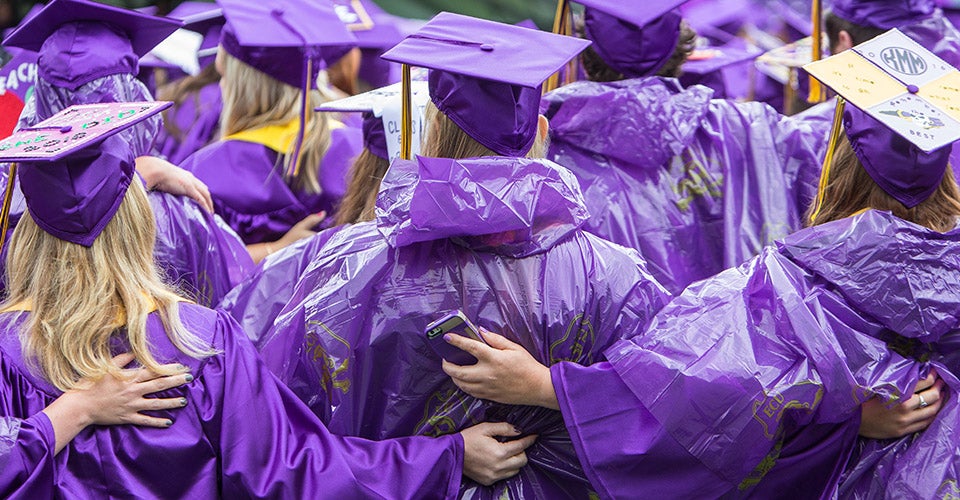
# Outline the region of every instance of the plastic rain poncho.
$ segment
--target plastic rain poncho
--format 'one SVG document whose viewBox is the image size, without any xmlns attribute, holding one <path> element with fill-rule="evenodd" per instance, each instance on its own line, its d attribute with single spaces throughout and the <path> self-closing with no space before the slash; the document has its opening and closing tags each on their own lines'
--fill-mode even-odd
<svg viewBox="0 0 960 500">
<path fill-rule="evenodd" d="M 505 158 L 459 160 L 419 158 L 418 162 L 395 161 L 381 185 L 376 221 L 351 225 L 334 232 L 313 258 L 271 330 L 262 339 L 264 361 L 338 434 L 381 439 L 393 436 L 447 434 L 481 421 L 509 421 L 525 433 L 538 433 L 539 439 L 527 452 L 530 464 L 516 477 L 485 488 L 465 480 L 460 496 L 468 498 L 585 498 L 591 492 L 558 412 L 530 407 L 502 405 L 475 399 L 460 391 L 441 370 L 441 359 L 430 347 L 423 332 L 427 324 L 458 308 L 477 324 L 519 342 L 544 364 L 565 360 L 587 364 L 602 360 L 601 352 L 620 337 L 641 330 L 669 296 L 648 273 L 639 255 L 580 230 L 588 215 L 577 182 L 568 171 L 548 161 Z"/>
</svg>

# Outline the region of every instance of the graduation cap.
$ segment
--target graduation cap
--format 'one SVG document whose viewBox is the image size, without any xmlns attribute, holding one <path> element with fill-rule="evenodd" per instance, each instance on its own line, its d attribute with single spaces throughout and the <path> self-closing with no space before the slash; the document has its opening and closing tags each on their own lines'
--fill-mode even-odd
<svg viewBox="0 0 960 500">
<path fill-rule="evenodd" d="M 74 90 L 91 81 L 112 74 L 138 74 L 138 59 L 179 28 L 180 22 L 85 0 L 53 0 L 35 16 L 15 30 L 4 42 L 5 46 L 17 47 L 39 53 L 38 66 L 39 76 L 52 84 Z"/>
<path fill-rule="evenodd" d="M 762 52 L 759 48 L 752 46 L 739 47 L 733 46 L 725 46 L 695 49 L 683 66 L 683 72 L 699 75 L 707 75 L 731 66 L 752 61 L 759 57 Z"/>
<path fill-rule="evenodd" d="M 193 1 L 184 1 L 168 13 L 168 17 L 180 20 L 184 23 L 183 28 L 204 36 L 196 56 L 199 58 L 199 66 L 203 67 L 212 62 L 218 49 L 222 29 L 226 21 L 221 8 L 214 3 Z"/>
<path fill-rule="evenodd" d="M 960 138 L 960 72 L 898 30 L 893 29 L 873 39 L 827 59 L 805 65 L 804 69 L 840 96 L 825 168 L 825 176 L 842 122 L 855 153 L 867 172 L 886 192 L 908 207 L 917 205 L 938 187 L 946 168 L 952 143 Z M 853 106 L 844 106 L 844 100 Z"/>
<path fill-rule="evenodd" d="M 221 46 L 230 55 L 281 82 L 301 89 L 302 94 L 300 118 L 301 122 L 293 152 L 292 171 L 287 175 L 296 176 L 299 163 L 298 159 L 302 145 L 306 112 L 308 91 L 316 87 L 316 81 L 320 70 L 327 64 L 334 62 L 356 45 L 356 39 L 341 22 L 332 5 L 324 1 L 282 0 L 273 0 L 269 2 L 244 0 L 218 0 L 227 22 L 221 34 Z"/>
<path fill-rule="evenodd" d="M 437 15 L 422 28 L 383 55 L 384 59 L 406 65 L 404 75 L 409 85 L 409 65 L 429 68 L 429 96 L 438 109 L 478 142 L 498 154 L 506 156 L 523 156 L 529 151 L 536 137 L 542 83 L 589 45 L 590 41 L 444 12 Z M 410 112 L 409 93 L 405 91 L 405 108 Z M 403 148 L 403 158 L 409 158 L 409 149 Z"/>
<path fill-rule="evenodd" d="M 325 112 L 363 112 L 363 126 L 364 145 L 372 154 L 391 162 L 400 157 L 402 101 L 402 83 L 398 83 L 364 93 L 323 104 L 314 110 Z M 424 110 L 429 99 L 428 83 L 424 72 L 422 79 L 413 79 L 411 85 L 413 105 L 412 109 L 411 140 L 412 156 L 419 153 L 420 138 L 424 128 Z"/>
<path fill-rule="evenodd" d="M 114 135 L 156 114 L 171 104 L 166 102 L 131 102 L 72 106 L 33 127 L 23 128 L 0 142 L 0 162 L 13 162 L 10 178 L 17 177 L 31 216 L 44 231 L 60 239 L 89 247 L 115 214 L 135 173 L 135 157 L 127 142 Z M 9 181 L 4 206 L 2 229 L 6 233 L 7 210 L 14 183 Z"/>
<path fill-rule="evenodd" d="M 666 64 L 673 53 L 679 40 L 682 17 L 677 8 L 687 0 L 575 0 L 585 6 L 584 14 L 585 36 L 594 42 L 593 49 L 609 67 L 628 78 L 632 78 L 653 75 Z M 562 5 L 568 0 L 561 0 Z"/>
<path fill-rule="evenodd" d="M 851 23 L 867 27 L 882 29 L 888 29 L 901 27 L 918 22 L 932 15 L 938 6 L 931 0 L 833 0 L 832 5 L 833 14 Z"/>
</svg>

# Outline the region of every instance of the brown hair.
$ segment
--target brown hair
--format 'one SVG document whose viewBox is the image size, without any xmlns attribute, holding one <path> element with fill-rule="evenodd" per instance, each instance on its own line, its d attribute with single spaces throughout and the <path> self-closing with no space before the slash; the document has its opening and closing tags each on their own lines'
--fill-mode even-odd
<svg viewBox="0 0 960 500">
<path fill-rule="evenodd" d="M 684 20 L 681 21 L 679 38 L 672 54 L 664 64 L 657 72 L 655 76 L 672 77 L 679 77 L 682 72 L 682 66 L 695 48 L 697 34 Z M 596 52 L 591 45 L 581 54 L 581 62 L 589 80 L 596 82 L 610 82 L 624 80 L 624 75 L 611 68 Z"/>
<path fill-rule="evenodd" d="M 814 219 L 815 203 L 809 208 L 805 217 L 810 227 L 851 216 L 865 209 L 873 209 L 889 211 L 899 218 L 921 225 L 933 230 L 943 232 L 954 229 L 960 216 L 960 193 L 952 169 L 949 165 L 936 191 L 915 207 L 908 208 L 884 191 L 870 176 L 863 167 L 845 136 L 841 136 L 834 153 L 834 159 L 824 193 L 822 206 Z"/>
<path fill-rule="evenodd" d="M 832 53 L 839 40 L 839 33 L 844 30 L 850 35 L 853 46 L 868 41 L 885 32 L 883 29 L 870 27 L 852 23 L 842 18 L 831 12 L 825 16 L 824 27 L 828 37 L 830 46 Z"/>
<path fill-rule="evenodd" d="M 349 224 L 372 220 L 376 217 L 374 213 L 376 199 L 380 184 L 389 166 L 388 161 L 373 154 L 365 147 L 351 167 L 350 180 L 346 192 L 337 211 L 336 225 Z"/>
<path fill-rule="evenodd" d="M 24 352 L 32 364 L 57 388 L 65 391 L 75 387 L 79 379 L 121 372 L 111 361 L 110 339 L 120 331 L 128 341 L 131 351 L 141 365 L 161 375 L 170 375 L 183 370 L 161 366 L 151 352 L 146 329 L 147 317 L 155 307 L 170 340 L 182 352 L 196 358 L 212 354 L 211 348 L 183 327 L 178 312 L 180 299 L 162 280 L 153 259 L 156 227 L 152 211 L 144 189 L 138 180 L 134 180 L 114 216 L 89 248 L 62 240 L 42 231 L 27 211 L 15 229 L 6 262 L 8 296 L 0 308 L 11 311 L 30 310 L 21 339 Z"/>
<path fill-rule="evenodd" d="M 203 69 L 198 75 L 185 77 L 175 82 L 161 86 L 157 91 L 157 99 L 163 101 L 172 101 L 173 105 L 163 112 L 164 129 L 173 137 L 182 140 L 185 132 L 180 129 L 172 118 L 187 99 L 192 98 L 195 104 L 195 111 L 200 114 L 199 90 L 211 84 L 220 80 L 220 75 L 212 63 Z"/>
</svg>

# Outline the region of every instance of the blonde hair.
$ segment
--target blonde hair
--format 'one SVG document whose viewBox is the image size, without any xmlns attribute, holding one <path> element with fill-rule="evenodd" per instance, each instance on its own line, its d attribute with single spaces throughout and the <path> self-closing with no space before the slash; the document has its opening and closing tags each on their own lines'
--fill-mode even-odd
<svg viewBox="0 0 960 500">
<path fill-rule="evenodd" d="M 471 137 L 454 122 L 437 108 L 431 101 L 426 108 L 426 118 L 428 125 L 428 131 L 424 140 L 421 154 L 428 157 L 460 159 L 487 156 L 503 156 L 494 152 Z M 544 158 L 548 148 L 548 140 L 546 134 L 542 135 L 538 132 L 534 144 L 524 157 L 529 158 Z"/>
<path fill-rule="evenodd" d="M 174 119 L 176 113 L 189 98 L 194 102 L 195 116 L 192 118 L 197 118 L 201 112 L 200 97 L 199 91 L 208 85 L 220 81 L 220 76 L 214 65 L 210 64 L 203 69 L 198 75 L 185 77 L 159 87 L 157 91 L 157 100 L 173 102 L 173 106 L 163 111 L 163 123 L 165 131 L 179 141 L 183 140 L 186 131 L 180 129 Z"/>
<path fill-rule="evenodd" d="M 946 171 L 936 191 L 913 208 L 908 208 L 884 191 L 870 176 L 863 167 L 845 135 L 841 135 L 841 139 L 837 144 L 827 183 L 823 195 L 823 203 L 819 211 L 815 213 L 816 206 L 809 207 L 805 217 L 809 225 L 813 226 L 848 217 L 868 208 L 893 212 L 895 216 L 939 232 L 944 232 L 954 229 L 960 216 L 960 193 L 951 166 L 947 167 Z"/>
<path fill-rule="evenodd" d="M 221 84 L 223 99 L 223 108 L 221 116 L 221 133 L 224 137 L 243 131 L 273 125 L 284 125 L 300 117 L 301 90 L 277 80 L 221 50 L 224 72 Z M 312 110 L 321 104 L 320 92 L 311 90 L 308 96 L 305 132 L 298 165 L 298 175 L 288 182 L 291 188 L 313 194 L 321 193 L 318 177 L 319 166 L 330 145 L 330 129 L 329 120 L 323 113 L 317 113 Z M 289 171 L 293 159 L 290 151 L 284 155 L 284 170 Z"/>
<path fill-rule="evenodd" d="M 144 188 L 135 179 L 113 218 L 89 248 L 59 239 L 43 231 L 27 212 L 16 227 L 7 258 L 8 297 L 0 307 L 4 310 L 15 310 L 25 305 L 31 312 L 20 338 L 26 357 L 57 388 L 65 391 L 75 387 L 79 379 L 120 373 L 111 360 L 111 336 L 123 330 L 132 352 L 141 365 L 161 375 L 168 375 L 183 371 L 162 367 L 151 352 L 146 329 L 147 317 L 155 307 L 172 344 L 188 355 L 198 358 L 212 354 L 209 346 L 183 328 L 179 318 L 178 304 L 182 299 L 164 284 L 154 263 L 155 222 Z"/>
</svg>

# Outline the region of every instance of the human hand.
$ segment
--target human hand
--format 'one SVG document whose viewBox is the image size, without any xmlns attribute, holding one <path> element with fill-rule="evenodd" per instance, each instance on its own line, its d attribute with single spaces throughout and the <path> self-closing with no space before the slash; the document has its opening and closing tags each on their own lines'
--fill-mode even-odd
<svg viewBox="0 0 960 500">
<path fill-rule="evenodd" d="M 514 476 L 527 464 L 526 449 L 535 442 L 537 435 L 531 435 L 511 441 L 501 442 L 496 437 L 514 437 L 520 434 L 510 423 L 482 423 L 460 431 L 464 441 L 464 457 L 463 474 L 482 485 L 488 486 L 498 481 Z"/>
<path fill-rule="evenodd" d="M 475 397 L 507 404 L 532 405 L 555 409 L 560 409 L 553 386 L 549 368 L 541 364 L 521 346 L 493 332 L 482 330 L 481 334 L 487 344 L 460 335 L 448 334 L 443 337 L 447 342 L 473 355 L 479 361 L 473 365 L 462 366 L 443 360 L 442 368 L 460 389 Z"/>
<path fill-rule="evenodd" d="M 877 398 L 873 398 L 862 404 L 861 423 L 859 434 L 864 437 L 875 439 L 889 439 L 902 437 L 925 429 L 932 423 L 940 409 L 946 395 L 943 389 L 945 383 L 937 375 L 936 370 L 931 370 L 930 374 L 923 380 L 919 381 L 911 398 L 889 408 Z"/>
<path fill-rule="evenodd" d="M 302 239 L 310 237 L 316 234 L 315 227 L 323 221 L 326 217 L 326 212 L 322 211 L 318 213 L 309 215 L 296 224 L 281 237 L 273 251 L 276 251 L 292 244 Z"/>
<path fill-rule="evenodd" d="M 147 188 L 181 196 L 186 196 L 194 200 L 206 211 L 212 213 L 214 209 L 212 198 L 207 186 L 190 172 L 160 158 L 151 156 L 141 156 L 136 159 L 136 169 L 146 183 Z"/>
</svg>

